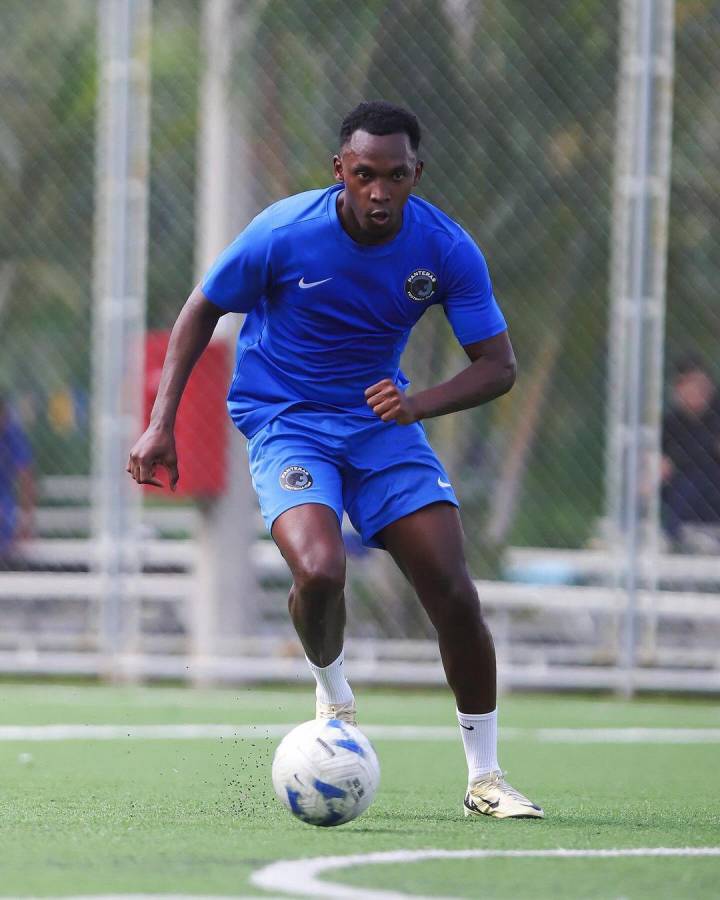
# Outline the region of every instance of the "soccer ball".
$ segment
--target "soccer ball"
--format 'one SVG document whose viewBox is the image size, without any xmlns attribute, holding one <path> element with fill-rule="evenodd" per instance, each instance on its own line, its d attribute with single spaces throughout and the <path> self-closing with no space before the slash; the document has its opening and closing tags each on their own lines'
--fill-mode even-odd
<svg viewBox="0 0 720 900">
<path fill-rule="evenodd" d="M 282 803 L 298 818 L 308 824 L 327 827 L 346 823 L 363 813 L 370 805 L 378 787 L 380 775 L 379 763 L 371 743 L 358 728 L 337 719 L 308 721 L 293 729 L 280 743 L 275 754 L 272 767 L 272 779 L 275 792 Z"/>
</svg>

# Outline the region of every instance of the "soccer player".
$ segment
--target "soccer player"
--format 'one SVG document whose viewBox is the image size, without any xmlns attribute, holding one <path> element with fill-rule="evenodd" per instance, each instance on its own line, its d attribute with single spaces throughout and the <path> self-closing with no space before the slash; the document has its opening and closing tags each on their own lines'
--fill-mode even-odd
<svg viewBox="0 0 720 900">
<path fill-rule="evenodd" d="M 383 101 L 360 103 L 341 123 L 339 151 L 333 161 L 336 185 L 283 199 L 261 212 L 221 255 L 187 300 L 174 326 L 149 427 L 131 450 L 128 470 L 138 483 L 160 486 L 155 467 L 166 467 L 173 488 L 179 478 L 173 431 L 176 412 L 188 375 L 224 312 L 247 313 L 238 341 L 237 363 L 228 398 L 229 415 L 248 440 L 250 469 L 264 519 L 293 576 L 288 608 L 316 682 L 316 716 L 356 722 L 355 700 L 343 667 L 345 553 L 340 527 L 344 509 L 366 545 L 388 550 L 416 592 L 437 631 L 445 674 L 456 699 L 457 715 L 470 773 L 464 814 L 508 818 L 543 818 L 543 810 L 507 784 L 497 762 L 496 664 L 493 645 L 464 556 L 459 505 L 447 473 L 429 445 L 420 421 L 481 405 L 509 391 L 515 380 L 515 362 L 504 319 L 496 303 L 484 257 L 467 232 L 433 205 L 410 194 L 422 175 L 419 124 L 412 113 Z M 441 305 L 470 362 L 455 378 L 411 395 L 398 363 L 412 327 L 432 305 Z"/>
<path fill-rule="evenodd" d="M 717 552 L 720 533 L 720 393 L 704 365 L 699 360 L 685 359 L 676 365 L 672 386 L 672 407 L 663 420 L 662 442 L 663 510 L 664 525 L 668 535 L 675 544 L 699 551 Z"/>
<path fill-rule="evenodd" d="M 0 570 L 12 564 L 12 559 L 17 542 L 30 537 L 35 490 L 32 465 L 32 453 L 29 441 L 17 417 L 12 414 L 9 400 L 0 392 Z"/>
</svg>

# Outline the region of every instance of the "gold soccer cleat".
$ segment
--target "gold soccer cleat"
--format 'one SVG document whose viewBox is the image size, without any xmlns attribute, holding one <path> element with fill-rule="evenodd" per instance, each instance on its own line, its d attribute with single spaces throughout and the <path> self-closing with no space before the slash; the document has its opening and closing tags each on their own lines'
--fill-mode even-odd
<svg viewBox="0 0 720 900">
<path fill-rule="evenodd" d="M 357 725 L 357 714 L 355 700 L 342 704 L 332 704 L 316 701 L 316 719 L 337 719 L 355 726 Z"/>
<path fill-rule="evenodd" d="M 544 818 L 543 810 L 511 786 L 505 781 L 501 770 L 495 770 L 469 785 L 464 801 L 463 807 L 465 816 L 486 816 L 498 818 L 527 818 L 540 819 Z"/>
</svg>

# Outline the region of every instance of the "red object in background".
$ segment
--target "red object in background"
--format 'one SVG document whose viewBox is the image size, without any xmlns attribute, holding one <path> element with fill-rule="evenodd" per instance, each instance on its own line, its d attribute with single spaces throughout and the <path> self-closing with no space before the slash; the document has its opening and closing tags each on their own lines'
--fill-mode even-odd
<svg viewBox="0 0 720 900">
<path fill-rule="evenodd" d="M 223 492 L 226 485 L 226 464 L 228 415 L 225 401 L 231 372 L 231 356 L 229 347 L 223 340 L 210 343 L 194 367 L 182 397 L 175 426 L 175 435 L 180 477 L 174 496 L 191 497 L 213 497 Z M 146 347 L 144 400 L 146 426 L 156 396 L 169 339 L 169 331 L 154 331 L 147 334 Z M 167 472 L 159 466 L 156 474 L 167 485 Z M 158 488 L 148 487 L 148 491 L 158 493 Z"/>
</svg>

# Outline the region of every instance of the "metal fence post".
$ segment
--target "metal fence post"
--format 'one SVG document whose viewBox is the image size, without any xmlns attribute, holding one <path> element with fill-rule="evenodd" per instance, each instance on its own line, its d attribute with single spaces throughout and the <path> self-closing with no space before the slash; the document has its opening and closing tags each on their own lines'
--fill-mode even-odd
<svg viewBox="0 0 720 900">
<path fill-rule="evenodd" d="M 621 49 L 611 270 L 611 317 L 609 346 L 608 499 L 617 582 L 627 594 L 621 645 L 621 661 L 625 674 L 623 691 L 627 696 L 633 693 L 632 673 L 636 664 L 637 624 L 640 588 L 652 592 L 657 586 L 656 564 L 659 539 L 659 498 L 665 292 L 671 139 L 674 0 L 625 0 L 621 5 Z"/>
<path fill-rule="evenodd" d="M 124 471 L 130 446 L 141 428 L 145 320 L 148 193 L 149 112 L 151 8 L 150 0 L 103 0 L 99 8 L 100 81 L 98 102 L 97 180 L 96 193 L 96 248 L 93 379 L 94 434 L 93 453 L 92 529 L 97 551 L 96 564 L 101 586 L 101 648 L 106 657 L 108 675 L 120 673 L 118 655 L 130 650 L 139 628 L 137 585 L 141 494 Z"/>
</svg>

